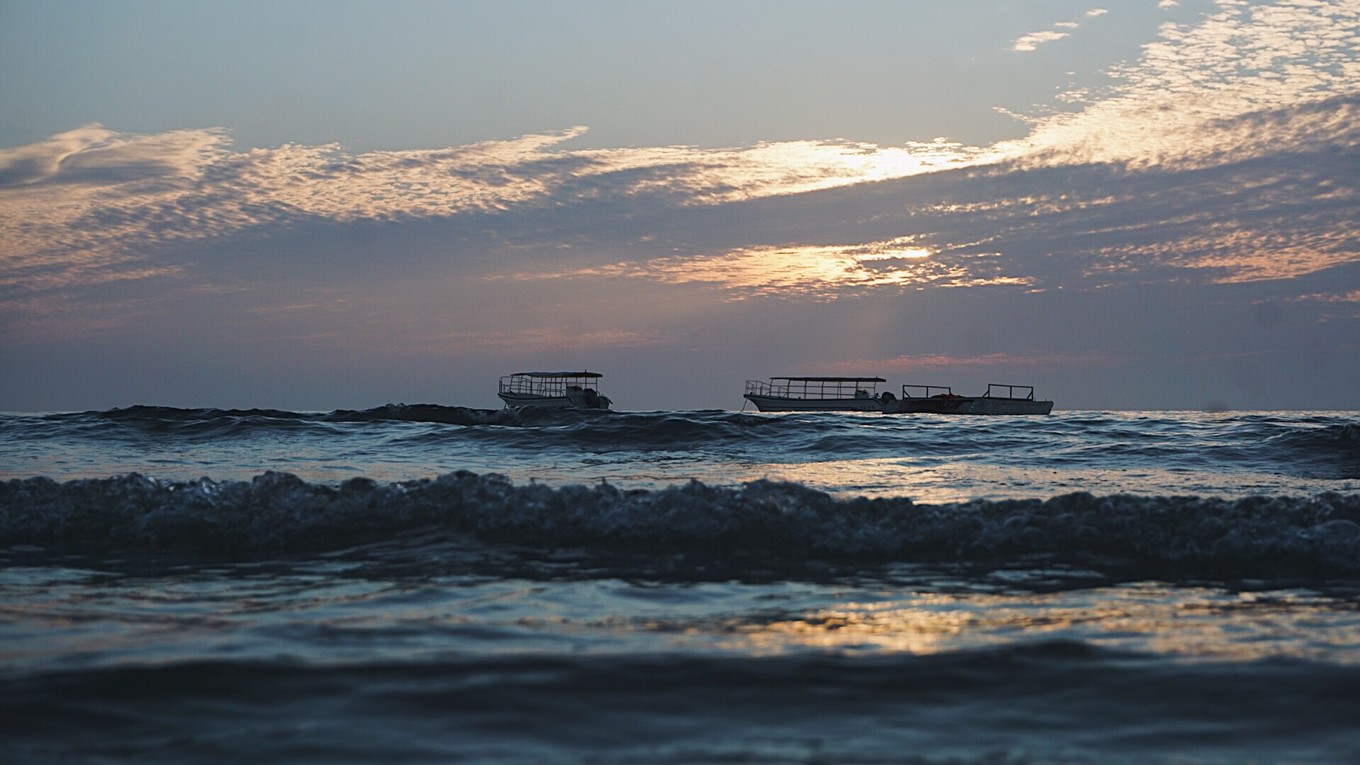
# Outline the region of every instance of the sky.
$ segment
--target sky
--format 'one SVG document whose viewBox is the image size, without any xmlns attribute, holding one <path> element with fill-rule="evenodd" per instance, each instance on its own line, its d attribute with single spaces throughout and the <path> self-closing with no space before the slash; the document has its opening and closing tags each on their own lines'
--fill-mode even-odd
<svg viewBox="0 0 1360 765">
<path fill-rule="evenodd" d="M 741 409 L 744 380 L 781 375 L 870 375 L 978 394 L 991 382 L 1032 385 L 1060 409 L 1360 409 L 1360 0 L 1235 0 L 779 2 L 257 2 L 0 0 L 0 411 L 73 411 L 137 405 L 333 411 L 412 402 L 495 408 L 497 378 L 516 371 L 592 369 L 618 409 Z"/>
</svg>

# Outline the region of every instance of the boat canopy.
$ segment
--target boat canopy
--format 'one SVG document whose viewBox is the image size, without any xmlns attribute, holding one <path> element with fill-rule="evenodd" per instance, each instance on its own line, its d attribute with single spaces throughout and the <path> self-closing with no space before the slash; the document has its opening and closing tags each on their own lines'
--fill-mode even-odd
<svg viewBox="0 0 1360 765">
<path fill-rule="evenodd" d="M 510 376 L 519 377 L 544 378 L 578 378 L 597 379 L 603 377 L 602 373 L 583 371 L 571 371 L 551 372 L 540 371 L 536 372 L 517 372 Z"/>
<path fill-rule="evenodd" d="M 810 382 L 863 382 L 882 383 L 886 382 L 886 378 L 876 377 L 846 377 L 824 376 L 779 376 L 768 378 L 772 380 L 799 381 Z"/>
<path fill-rule="evenodd" d="M 744 396 L 762 411 L 882 411 L 876 386 L 887 381 L 881 377 L 805 376 L 776 376 L 768 378 L 768 382 L 759 380 L 747 380 Z"/>
</svg>

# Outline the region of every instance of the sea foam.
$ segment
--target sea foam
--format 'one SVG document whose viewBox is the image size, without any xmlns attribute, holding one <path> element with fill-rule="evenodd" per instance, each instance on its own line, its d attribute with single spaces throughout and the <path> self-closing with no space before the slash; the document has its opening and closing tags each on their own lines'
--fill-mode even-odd
<svg viewBox="0 0 1360 765">
<path fill-rule="evenodd" d="M 418 530 L 454 533 L 489 542 L 544 548 L 579 548 L 587 551 L 758 556 L 776 565 L 808 560 L 870 562 L 952 561 L 985 563 L 1041 557 L 1068 562 L 1115 561 L 1156 571 L 1239 577 L 1288 575 L 1351 576 L 1360 573 L 1360 496 L 1324 493 L 1308 497 L 1250 497 L 1233 500 L 1195 497 L 1067 494 L 1044 500 L 1007 500 L 928 505 L 905 499 L 838 498 L 800 484 L 762 480 L 728 488 L 694 481 L 657 490 L 622 490 L 607 483 L 584 486 L 516 485 L 500 475 L 459 471 L 432 479 L 390 483 L 354 478 L 337 486 L 309 483 L 287 473 L 267 472 L 247 481 L 164 481 L 137 475 L 58 482 L 45 478 L 14 479 L 0 484 L 0 546 L 82 553 L 210 552 L 243 557 L 351 547 Z"/>
</svg>

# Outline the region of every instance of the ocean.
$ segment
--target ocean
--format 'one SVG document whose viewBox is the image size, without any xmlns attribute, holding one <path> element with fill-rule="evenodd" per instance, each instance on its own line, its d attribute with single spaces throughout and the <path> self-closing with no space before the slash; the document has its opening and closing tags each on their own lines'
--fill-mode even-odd
<svg viewBox="0 0 1360 765">
<path fill-rule="evenodd" d="M 0 758 L 7 763 L 909 763 L 915 765 L 1077 763 L 1360 763 L 1360 414 L 1353 412 L 1061 412 L 1039 417 L 485 410 L 433 405 L 389 405 L 361 411 L 307 412 L 136 407 L 88 413 L 0 413 Z"/>
</svg>

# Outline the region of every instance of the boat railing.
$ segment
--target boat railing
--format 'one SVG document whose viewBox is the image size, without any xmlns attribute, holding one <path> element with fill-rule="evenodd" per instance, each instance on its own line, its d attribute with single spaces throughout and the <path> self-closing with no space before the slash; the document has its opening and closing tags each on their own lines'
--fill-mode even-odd
<svg viewBox="0 0 1360 765">
<path fill-rule="evenodd" d="M 517 374 L 500 377 L 499 388 L 500 393 L 548 397 L 565 397 L 570 387 L 586 388 L 594 380 L 582 377 L 530 375 Z"/>
<path fill-rule="evenodd" d="M 565 396 L 566 390 L 565 380 L 558 378 L 535 378 L 518 375 L 511 375 L 500 378 L 499 393 L 539 396 Z"/>
<path fill-rule="evenodd" d="M 880 378 L 829 378 L 816 377 L 794 378 L 772 378 L 768 381 L 756 380 L 746 380 L 745 394 L 766 397 L 796 399 L 868 399 L 877 397 L 877 385 L 884 380 Z"/>
<path fill-rule="evenodd" d="M 780 385 L 760 380 L 747 380 L 745 384 L 745 395 L 751 395 L 773 397 L 789 397 L 788 387 L 787 383 Z"/>
<path fill-rule="evenodd" d="M 993 398 L 1002 398 L 1028 400 L 1034 400 L 1034 386 L 990 383 L 982 397 Z M 1003 388 L 1006 392 L 1006 396 L 999 395 Z M 997 395 L 992 394 L 994 387 L 997 391 Z M 1016 395 L 1017 390 L 1021 395 Z"/>
<path fill-rule="evenodd" d="M 917 385 L 902 385 L 902 395 L 904 399 L 919 398 L 946 397 L 954 397 L 951 387 L 945 386 Z M 912 391 L 918 391 L 913 395 Z"/>
</svg>

